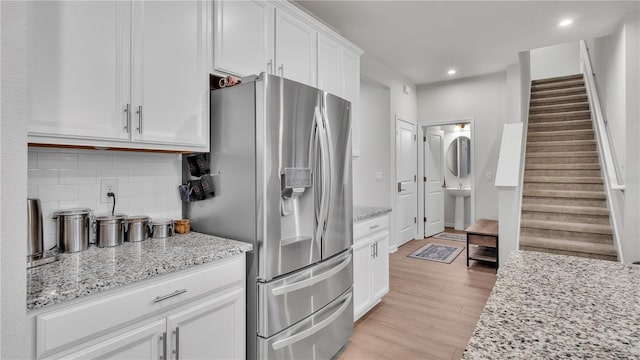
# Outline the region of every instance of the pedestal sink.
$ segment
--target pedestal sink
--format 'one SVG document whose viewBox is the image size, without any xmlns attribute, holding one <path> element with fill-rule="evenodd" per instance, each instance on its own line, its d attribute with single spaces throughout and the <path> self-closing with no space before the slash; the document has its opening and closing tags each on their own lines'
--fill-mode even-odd
<svg viewBox="0 0 640 360">
<path fill-rule="evenodd" d="M 464 198 L 470 196 L 471 192 L 471 188 L 445 188 L 446 192 L 450 195 L 456 198 L 455 202 L 454 219 L 454 229 L 459 230 L 464 230 Z"/>
</svg>

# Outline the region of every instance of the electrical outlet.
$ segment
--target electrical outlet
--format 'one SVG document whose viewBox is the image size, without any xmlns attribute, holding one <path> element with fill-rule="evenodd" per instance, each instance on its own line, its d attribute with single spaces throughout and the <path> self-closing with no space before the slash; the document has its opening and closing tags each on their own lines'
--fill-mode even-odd
<svg viewBox="0 0 640 360">
<path fill-rule="evenodd" d="M 375 172 L 375 180 L 381 182 L 379 181 L 384 181 L 384 177 L 382 172 Z"/>
<path fill-rule="evenodd" d="M 106 195 L 110 192 L 113 192 L 117 197 L 118 193 L 118 179 L 101 179 L 100 195 L 101 203 L 110 203 L 114 200 Z"/>
<path fill-rule="evenodd" d="M 486 181 L 493 181 L 493 173 L 490 171 L 489 171 L 485 173 L 485 177 Z"/>
</svg>

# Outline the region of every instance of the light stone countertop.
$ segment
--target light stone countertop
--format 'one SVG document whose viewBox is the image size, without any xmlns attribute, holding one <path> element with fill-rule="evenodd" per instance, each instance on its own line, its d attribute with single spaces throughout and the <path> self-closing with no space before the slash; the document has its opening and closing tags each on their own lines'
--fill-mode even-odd
<svg viewBox="0 0 640 360">
<path fill-rule="evenodd" d="M 220 260 L 253 250 L 251 244 L 194 232 L 183 235 L 178 235 L 161 239 L 149 239 L 145 241 L 132 243 L 126 242 L 122 245 L 110 248 L 98 248 L 92 245 L 87 250 L 76 253 L 59 254 L 59 261 L 27 270 L 27 311 L 34 310 L 100 292 L 135 283 L 169 273 Z"/>
<path fill-rule="evenodd" d="M 495 285 L 462 359 L 548 359 L 571 358 L 615 359 L 640 359 L 640 266 L 623 264 L 614 262 L 527 251 L 514 251 L 501 269 Z"/>
<path fill-rule="evenodd" d="M 392 211 L 392 209 L 387 207 L 360 206 L 353 206 L 353 222 L 357 222 L 376 217 L 384 215 Z"/>
</svg>

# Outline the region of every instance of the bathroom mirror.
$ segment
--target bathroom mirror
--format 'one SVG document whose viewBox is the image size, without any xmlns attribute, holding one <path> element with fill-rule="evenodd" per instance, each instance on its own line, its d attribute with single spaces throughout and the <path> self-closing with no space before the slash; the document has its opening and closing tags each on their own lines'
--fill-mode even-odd
<svg viewBox="0 0 640 360">
<path fill-rule="evenodd" d="M 450 172 L 457 177 L 466 177 L 470 172 L 470 138 L 464 136 L 460 136 L 452 141 L 447 151 L 447 165 Z"/>
</svg>

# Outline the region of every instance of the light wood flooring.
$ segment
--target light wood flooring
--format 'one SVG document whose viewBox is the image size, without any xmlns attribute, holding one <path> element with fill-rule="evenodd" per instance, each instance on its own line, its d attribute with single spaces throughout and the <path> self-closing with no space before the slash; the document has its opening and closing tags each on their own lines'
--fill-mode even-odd
<svg viewBox="0 0 640 360">
<path fill-rule="evenodd" d="M 406 257 L 410 253 L 429 242 L 465 247 L 465 242 L 430 239 L 413 240 L 400 247 L 396 252 L 390 255 L 390 291 L 379 304 L 357 322 L 350 343 L 339 358 L 343 360 L 358 359 L 459 359 L 470 338 L 495 281 L 496 276 L 494 267 L 474 262 L 467 270 L 464 249 L 451 264 L 445 264 Z"/>
</svg>

